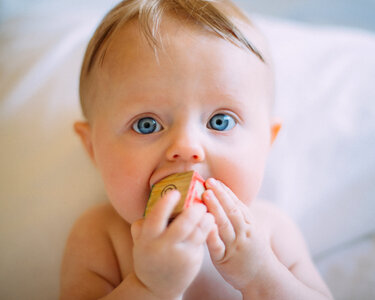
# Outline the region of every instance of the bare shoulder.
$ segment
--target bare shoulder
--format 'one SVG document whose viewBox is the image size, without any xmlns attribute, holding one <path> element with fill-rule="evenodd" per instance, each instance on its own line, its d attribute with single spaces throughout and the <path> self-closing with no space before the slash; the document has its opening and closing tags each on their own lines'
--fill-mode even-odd
<svg viewBox="0 0 375 300">
<path fill-rule="evenodd" d="M 303 236 L 295 222 L 277 207 L 271 203 L 266 201 L 261 200 L 254 205 L 254 215 L 256 216 L 256 220 L 264 227 L 269 234 L 271 247 L 275 255 L 282 264 L 297 278 L 308 286 L 312 287 L 326 295 L 330 295 L 329 289 L 324 282 L 314 264 Z"/>
<path fill-rule="evenodd" d="M 94 207 L 85 212 L 75 223 L 68 238 L 63 259 L 61 271 L 61 299 L 81 299 L 85 298 L 89 295 L 93 297 L 98 297 L 107 293 L 119 284 L 122 279 L 122 270 L 117 255 L 119 246 L 124 251 L 123 255 L 127 254 L 125 249 L 131 249 L 131 240 L 129 226 L 116 212 L 110 205 L 106 203 Z M 116 237 L 121 234 L 120 241 Z"/>
<path fill-rule="evenodd" d="M 269 233 L 271 245 L 274 252 L 278 258 L 286 267 L 290 268 L 303 256 L 308 257 L 310 256 L 304 239 L 299 229 L 293 220 L 273 204 L 271 202 L 260 200 L 254 204 L 254 213 L 259 223 L 266 228 Z"/>
</svg>

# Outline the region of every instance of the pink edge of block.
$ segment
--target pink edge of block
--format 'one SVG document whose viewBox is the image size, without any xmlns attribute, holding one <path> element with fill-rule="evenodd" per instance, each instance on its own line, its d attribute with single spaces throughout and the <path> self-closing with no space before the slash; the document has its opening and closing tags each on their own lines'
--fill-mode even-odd
<svg viewBox="0 0 375 300">
<path fill-rule="evenodd" d="M 204 180 L 196 171 L 194 171 L 189 189 L 184 205 L 184 209 L 188 208 L 191 204 L 196 202 L 199 203 L 203 203 L 203 201 L 197 196 L 197 192 L 195 191 L 194 195 L 193 192 L 195 190 L 195 186 L 197 183 L 197 181 L 201 182 L 204 187 L 205 187 Z"/>
</svg>

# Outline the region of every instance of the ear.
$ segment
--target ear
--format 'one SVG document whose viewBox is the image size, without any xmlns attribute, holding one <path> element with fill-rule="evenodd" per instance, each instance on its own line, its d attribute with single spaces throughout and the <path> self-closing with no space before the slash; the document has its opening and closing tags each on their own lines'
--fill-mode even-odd
<svg viewBox="0 0 375 300">
<path fill-rule="evenodd" d="M 89 123 L 80 121 L 81 122 L 75 122 L 74 125 L 74 129 L 80 138 L 84 147 L 89 155 L 94 165 L 96 165 L 93 147 L 91 135 L 91 129 Z"/>
<path fill-rule="evenodd" d="M 270 142 L 271 146 L 273 144 L 282 126 L 282 124 L 281 120 L 274 118 L 271 123 L 271 129 L 270 127 L 271 133 L 270 138 L 271 136 Z"/>
</svg>

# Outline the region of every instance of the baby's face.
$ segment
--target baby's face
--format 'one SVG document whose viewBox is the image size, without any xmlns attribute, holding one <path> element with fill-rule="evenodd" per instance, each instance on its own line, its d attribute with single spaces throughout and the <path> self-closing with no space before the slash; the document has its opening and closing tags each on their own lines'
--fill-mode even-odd
<svg viewBox="0 0 375 300">
<path fill-rule="evenodd" d="M 89 134 L 93 150 L 93 158 L 103 178 L 110 201 L 119 214 L 130 223 L 142 217 L 152 185 L 172 173 L 195 170 L 204 178 L 214 177 L 229 186 L 243 202 L 249 205 L 256 195 L 261 183 L 265 163 L 271 142 L 273 125 L 270 120 L 269 105 L 273 93 L 271 70 L 255 56 L 212 34 L 181 26 L 172 19 L 162 24 L 165 52 L 159 52 L 159 64 L 144 39 L 140 37 L 134 25 L 125 26 L 115 37 L 107 50 L 103 65 L 94 70 L 94 91 L 92 95 L 97 103 Z"/>
</svg>

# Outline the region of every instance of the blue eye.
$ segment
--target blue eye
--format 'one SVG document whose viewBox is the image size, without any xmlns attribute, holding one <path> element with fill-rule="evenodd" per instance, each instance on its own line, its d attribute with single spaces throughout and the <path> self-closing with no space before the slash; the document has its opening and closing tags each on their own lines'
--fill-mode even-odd
<svg viewBox="0 0 375 300">
<path fill-rule="evenodd" d="M 149 117 L 144 117 L 146 118 L 142 118 L 135 122 L 132 127 L 137 133 L 144 134 L 149 134 L 160 131 L 162 128 L 160 124 L 153 118 Z"/>
<path fill-rule="evenodd" d="M 219 131 L 226 131 L 231 129 L 236 126 L 236 121 L 230 115 L 224 114 L 215 114 L 209 121 L 209 128 Z"/>
</svg>

